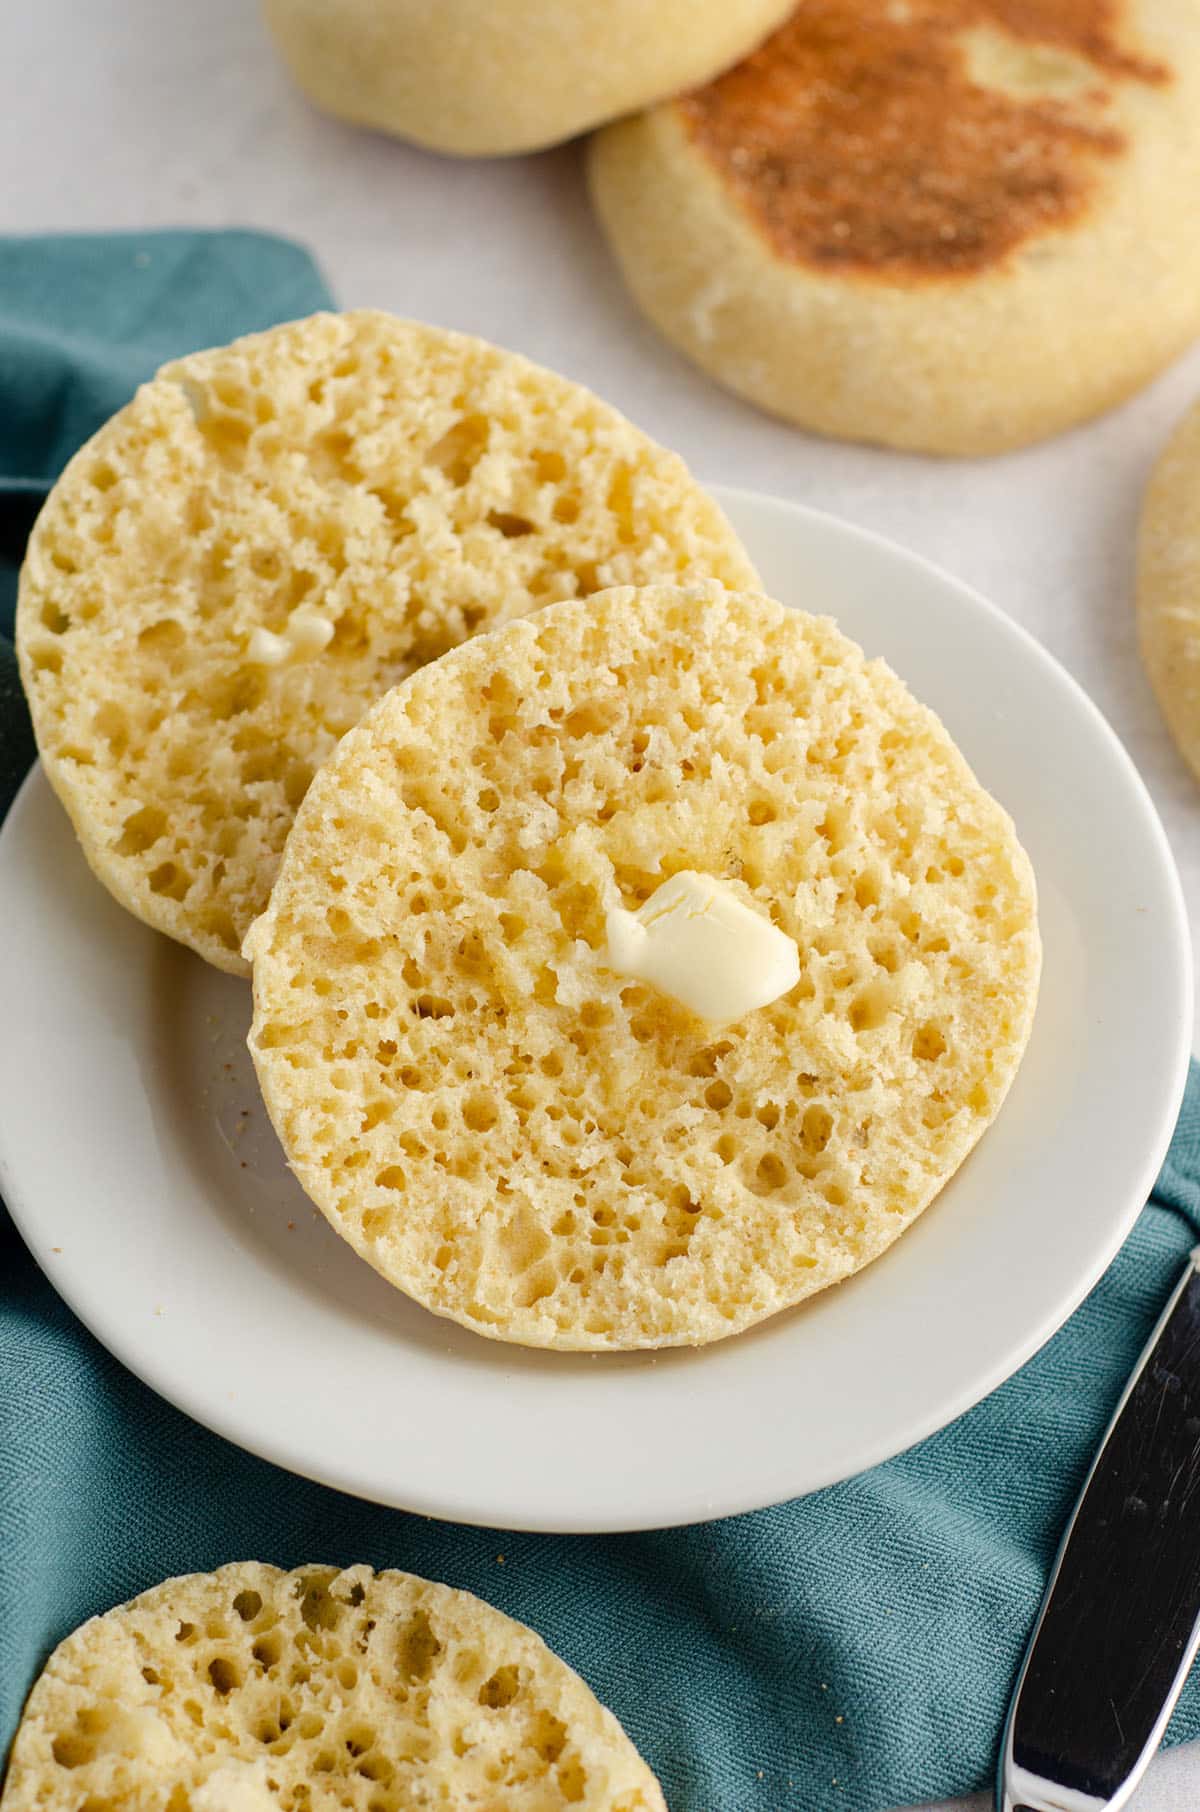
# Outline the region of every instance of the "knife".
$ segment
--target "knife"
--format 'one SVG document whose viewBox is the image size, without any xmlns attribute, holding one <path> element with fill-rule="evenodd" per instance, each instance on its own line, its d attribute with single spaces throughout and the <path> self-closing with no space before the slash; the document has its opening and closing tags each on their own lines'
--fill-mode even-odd
<svg viewBox="0 0 1200 1812">
<path fill-rule="evenodd" d="M 1200 1643 L 1200 1250 L 1197 1246 L 1120 1399 L 1067 1528 L 1013 1694 L 1001 1752 L 997 1793 L 998 1812 L 1116 1812 L 1127 1804 L 1161 1739 Z"/>
</svg>

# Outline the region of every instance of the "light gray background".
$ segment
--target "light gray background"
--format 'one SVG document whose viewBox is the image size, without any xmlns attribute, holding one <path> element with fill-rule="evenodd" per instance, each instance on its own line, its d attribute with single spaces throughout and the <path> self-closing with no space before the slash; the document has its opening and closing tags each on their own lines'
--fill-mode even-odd
<svg viewBox="0 0 1200 1812">
<path fill-rule="evenodd" d="M 904 542 L 975 585 L 1032 631 L 1083 683 L 1127 744 L 1163 815 L 1183 876 L 1194 934 L 1200 927 L 1200 792 L 1170 744 L 1137 661 L 1131 602 L 1134 533 L 1143 481 L 1170 428 L 1200 392 L 1200 347 L 1121 411 L 1038 449 L 982 463 L 942 463 L 818 441 L 773 422 L 715 388 L 662 343 L 631 307 L 589 214 L 577 148 L 492 164 L 443 160 L 321 118 L 289 88 L 249 0 L 34 0 L 5 7 L 0 32 L 0 230 L 11 232 L 180 225 L 242 225 L 276 230 L 308 242 L 342 304 L 369 304 L 486 335 L 586 382 L 683 455 L 701 478 L 748 486 L 824 508 Z M 1163 1757 L 1136 1799 L 1136 1812 L 1190 1812 L 1200 1800 L 1200 1746 Z"/>
</svg>

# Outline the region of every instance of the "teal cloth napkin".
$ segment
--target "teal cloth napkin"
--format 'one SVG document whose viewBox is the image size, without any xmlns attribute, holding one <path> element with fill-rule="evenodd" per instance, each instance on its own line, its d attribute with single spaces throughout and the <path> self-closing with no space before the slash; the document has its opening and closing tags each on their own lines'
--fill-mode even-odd
<svg viewBox="0 0 1200 1812">
<path fill-rule="evenodd" d="M 81 1620 L 169 1575 L 252 1557 L 288 1566 L 315 1560 L 402 1567 L 471 1589 L 537 1629 L 611 1705 L 661 1777 L 672 1812 L 867 1812 L 974 1789 L 989 1780 L 1007 1696 L 1063 1521 L 1122 1385 L 1200 1229 L 1200 1073 L 1194 1067 L 1179 1127 L 1154 1195 L 1117 1260 L 1077 1314 L 1021 1373 L 955 1424 L 887 1465 L 809 1498 L 736 1519 L 640 1536 L 555 1538 L 480 1531 L 373 1507 L 285 1474 L 206 1433 L 150 1393 L 95 1343 L 48 1287 L 0 1209 L 0 1745 L 7 1745 L 27 1689 L 49 1648 Z M 75 445 L 163 357 L 326 303 L 319 276 L 298 248 L 250 234 L 180 234 L 0 243 L 0 488 L 14 526 Z M 0 697 L 0 813 L 30 755 L 27 724 L 12 684 Z M 1170 1728 L 1173 1741 L 1200 1734 L 1200 1686 L 1193 1680 Z M 20 558 L 16 526 L 3 552 Z"/>
</svg>

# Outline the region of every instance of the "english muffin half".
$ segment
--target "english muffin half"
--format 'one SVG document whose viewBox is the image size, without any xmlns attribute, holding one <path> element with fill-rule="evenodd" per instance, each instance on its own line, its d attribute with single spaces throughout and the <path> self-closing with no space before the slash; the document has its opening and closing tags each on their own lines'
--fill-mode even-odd
<svg viewBox="0 0 1200 1812">
<path fill-rule="evenodd" d="M 72 1812 L 101 1807 L 130 1812 L 405 1812 L 416 1807 L 493 1808 L 514 1812 L 666 1812 L 660 1787 L 616 1720 L 533 1632 L 468 1593 L 394 1571 L 310 1566 L 288 1573 L 266 1564 L 246 1563 L 170 1580 L 80 1627 L 54 1650 L 24 1709 L 0 1802 L 3 1812 Z"/>
<path fill-rule="evenodd" d="M 94 871 L 123 906 L 223 969 L 246 974 L 240 942 L 266 901 L 289 827 L 315 770 L 374 699 L 425 662 L 480 630 L 546 603 L 621 582 L 704 574 L 734 585 L 753 582 L 753 569 L 722 513 L 673 456 L 580 386 L 482 341 L 368 311 L 298 321 L 165 366 L 69 463 L 36 522 L 20 578 L 16 641 L 40 755 Z"/>
<path fill-rule="evenodd" d="M 933 1199 L 998 1113 L 1029 1037 L 1041 964 L 1032 872 L 1008 815 L 980 786 L 937 718 L 827 621 L 711 585 L 613 590 L 511 623 L 449 654 L 388 694 L 341 744 L 301 806 L 269 906 L 246 940 L 254 968 L 253 1056 L 267 1107 L 297 1178 L 337 1231 L 390 1281 L 431 1309 L 483 1334 L 536 1346 L 600 1350 L 705 1343 L 736 1332 L 844 1278 L 883 1252 Z"/>
</svg>

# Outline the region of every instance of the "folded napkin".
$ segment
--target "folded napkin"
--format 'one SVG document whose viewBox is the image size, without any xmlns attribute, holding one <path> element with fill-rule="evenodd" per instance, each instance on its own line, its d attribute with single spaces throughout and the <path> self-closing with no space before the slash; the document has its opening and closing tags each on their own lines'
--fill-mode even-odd
<svg viewBox="0 0 1200 1812">
<path fill-rule="evenodd" d="M 374 1507 L 287 1475 L 206 1433 L 150 1393 L 96 1344 L 53 1293 L 0 1209 L 0 1746 L 8 1743 L 26 1691 L 49 1648 L 76 1623 L 170 1574 L 214 1567 L 234 1558 L 394 1565 L 471 1589 L 540 1631 L 614 1709 L 662 1779 L 672 1812 L 867 1812 L 968 1791 L 989 1780 L 1007 1696 L 1064 1519 L 1123 1383 L 1200 1229 L 1200 1071 L 1193 1070 L 1180 1124 L 1153 1198 L 1116 1261 L 1078 1313 L 1020 1374 L 948 1429 L 888 1464 L 802 1501 L 689 1530 L 599 1538 L 525 1536 L 453 1526 Z M 29 506 L 79 440 L 162 358 L 326 303 L 317 273 L 297 248 L 248 234 L 174 234 L 0 244 L 0 487 L 13 562 Z M 30 755 L 28 727 L 16 690 L 0 681 L 0 813 Z M 1200 1734 L 1200 1688 L 1193 1680 L 1171 1727 L 1170 1741 Z"/>
</svg>

